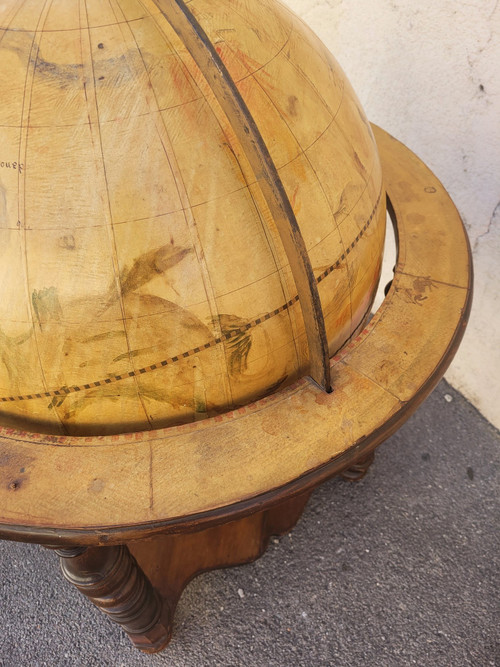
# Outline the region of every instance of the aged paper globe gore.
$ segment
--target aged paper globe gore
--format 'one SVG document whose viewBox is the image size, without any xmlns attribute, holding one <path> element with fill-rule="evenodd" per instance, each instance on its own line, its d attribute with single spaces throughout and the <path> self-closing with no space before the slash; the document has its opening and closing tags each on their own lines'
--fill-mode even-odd
<svg viewBox="0 0 500 667">
<path fill-rule="evenodd" d="M 321 42 L 286 8 L 274 0 L 191 0 L 188 18 L 167 0 L 8 0 L 0 4 L 0 424 L 45 433 L 83 435 L 145 430 L 213 417 L 270 394 L 310 372 L 312 354 L 310 312 L 314 306 L 332 356 L 365 322 L 378 283 L 385 228 L 385 203 L 379 159 L 370 126 L 343 72 Z"/>
</svg>

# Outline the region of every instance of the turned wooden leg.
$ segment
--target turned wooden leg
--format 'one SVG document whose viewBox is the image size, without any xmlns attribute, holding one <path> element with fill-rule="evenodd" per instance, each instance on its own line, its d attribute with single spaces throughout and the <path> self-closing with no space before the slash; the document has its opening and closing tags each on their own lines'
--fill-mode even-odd
<svg viewBox="0 0 500 667">
<path fill-rule="evenodd" d="M 146 653 L 154 653 L 163 649 L 171 638 L 171 614 L 126 546 L 56 549 L 56 553 L 60 556 L 61 567 L 65 578 L 124 629 L 135 646 Z"/>
<path fill-rule="evenodd" d="M 345 481 L 356 482 L 364 478 L 374 460 L 374 452 L 372 451 L 359 459 L 354 463 L 340 473 L 340 475 Z"/>
<path fill-rule="evenodd" d="M 288 532 L 300 518 L 311 492 L 309 491 L 282 502 L 276 506 L 233 521 L 183 534 L 162 534 L 120 546 L 59 548 L 44 545 L 59 554 L 64 577 L 124 629 L 135 646 L 148 653 L 160 652 L 167 645 L 171 637 L 174 611 L 183 590 L 193 577 L 205 571 L 247 563 L 259 558 L 267 547 L 270 537 Z"/>
</svg>

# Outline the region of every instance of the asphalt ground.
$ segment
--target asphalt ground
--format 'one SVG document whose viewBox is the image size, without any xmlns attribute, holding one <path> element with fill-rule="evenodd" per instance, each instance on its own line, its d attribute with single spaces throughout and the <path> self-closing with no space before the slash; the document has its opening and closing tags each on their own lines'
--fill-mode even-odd
<svg viewBox="0 0 500 667">
<path fill-rule="evenodd" d="M 0 665 L 5 666 L 197 666 L 311 666 L 386 667 L 412 665 L 423 667 L 500 666 L 500 434 L 459 394 L 443 381 L 420 409 L 399 432 L 378 449 L 376 459 L 365 480 L 353 485 L 336 478 L 316 490 L 298 526 L 288 535 L 272 541 L 266 554 L 254 564 L 201 575 L 187 587 L 177 610 L 173 641 L 163 653 L 149 657 L 133 649 L 124 633 L 61 578 L 55 554 L 33 545 L 0 542 Z"/>
</svg>

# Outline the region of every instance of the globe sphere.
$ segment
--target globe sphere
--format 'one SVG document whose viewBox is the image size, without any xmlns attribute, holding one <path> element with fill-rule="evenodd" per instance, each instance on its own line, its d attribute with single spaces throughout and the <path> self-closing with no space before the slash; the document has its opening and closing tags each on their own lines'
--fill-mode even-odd
<svg viewBox="0 0 500 667">
<path fill-rule="evenodd" d="M 196 54 L 177 24 L 179 3 L 167 1 L 9 0 L 0 4 L 0 395 L 0 424 L 52 434 L 97 435 L 172 426 L 219 415 L 263 397 L 309 373 L 307 328 L 289 255 L 283 245 L 263 174 L 256 169 L 244 137 L 226 108 L 210 74 L 216 70 L 227 78 L 229 104 L 236 98 L 251 116 L 266 155 L 300 230 L 319 294 L 330 355 L 335 354 L 366 321 L 379 278 L 385 227 L 385 205 L 380 164 L 370 125 L 349 83 L 331 54 L 298 18 L 276 0 L 193 0 L 186 5 L 190 23 L 203 38 Z"/>
</svg>

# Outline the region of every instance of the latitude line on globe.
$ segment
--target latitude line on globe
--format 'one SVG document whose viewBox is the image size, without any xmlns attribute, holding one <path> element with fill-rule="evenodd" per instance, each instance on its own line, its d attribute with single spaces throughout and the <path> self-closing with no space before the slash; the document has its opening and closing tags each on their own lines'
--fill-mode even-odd
<svg viewBox="0 0 500 667">
<path fill-rule="evenodd" d="M 40 399 L 45 398 L 63 397 L 70 394 L 105 386 L 130 378 L 137 377 L 160 369 L 192 356 L 230 340 L 274 317 L 290 308 L 299 301 L 300 296 L 296 295 L 278 308 L 250 321 L 244 326 L 233 330 L 204 344 L 151 365 L 109 377 L 96 381 L 74 386 L 64 386 L 57 389 L 18 396 L 0 397 L 0 402 L 6 403 Z M 364 235 L 370 226 L 378 209 L 382 196 L 381 190 L 370 216 L 355 238 L 336 261 L 316 277 L 316 284 L 320 283 L 334 271 L 347 257 Z"/>
</svg>

